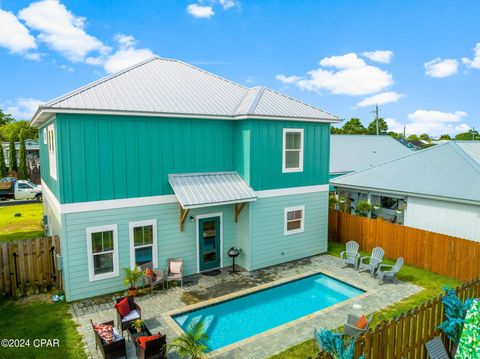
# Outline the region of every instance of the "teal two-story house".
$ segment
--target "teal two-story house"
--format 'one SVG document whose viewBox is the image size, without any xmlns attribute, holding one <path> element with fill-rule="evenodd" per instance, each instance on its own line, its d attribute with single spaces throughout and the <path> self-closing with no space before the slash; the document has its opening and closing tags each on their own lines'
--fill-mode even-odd
<svg viewBox="0 0 480 359">
<path fill-rule="evenodd" d="M 339 118 L 324 111 L 267 88 L 247 88 L 180 61 L 156 57 L 76 90 L 39 107 L 31 122 L 39 128 L 44 205 L 49 234 L 60 236 L 62 274 L 66 297 L 68 301 L 124 290 L 122 268 L 148 262 L 159 268 L 165 268 L 168 258 L 184 258 L 184 276 L 232 265 L 227 253 L 232 246 L 241 249 L 237 264 L 249 271 L 321 253 L 327 251 L 327 230 L 329 175 L 329 126 Z"/>
</svg>

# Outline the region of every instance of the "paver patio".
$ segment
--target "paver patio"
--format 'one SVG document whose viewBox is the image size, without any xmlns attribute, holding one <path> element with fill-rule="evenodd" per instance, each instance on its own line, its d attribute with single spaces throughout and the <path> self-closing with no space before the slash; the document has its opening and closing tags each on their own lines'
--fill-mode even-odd
<svg viewBox="0 0 480 359">
<path fill-rule="evenodd" d="M 264 358 L 284 350 L 289 347 L 312 337 L 313 328 L 325 327 L 336 328 L 344 324 L 347 313 L 373 313 L 418 292 L 421 288 L 410 283 L 400 282 L 396 285 L 388 283 L 381 285 L 366 272 L 359 273 L 351 268 L 342 268 L 342 262 L 339 258 L 328 255 L 319 255 L 260 270 L 232 275 L 225 270 L 216 276 L 195 275 L 186 279 L 183 288 L 173 287 L 165 291 L 159 290 L 153 293 L 137 297 L 136 302 L 142 307 L 142 318 L 152 333 L 159 331 L 167 334 L 168 342 L 176 336 L 176 331 L 164 318 L 166 312 L 221 296 L 311 272 L 324 272 L 359 287 L 368 288 L 367 294 L 337 305 L 332 309 L 327 308 L 316 315 L 306 317 L 287 326 L 283 326 L 246 340 L 231 350 L 216 352 L 215 358 Z M 117 318 L 113 306 L 113 296 L 106 296 L 77 302 L 70 304 L 70 311 L 75 321 L 80 325 L 79 329 L 84 339 L 84 345 L 87 355 L 92 358 L 98 358 L 100 353 L 95 351 L 95 342 L 89 319 L 95 322 L 108 321 Z M 136 358 L 133 344 L 127 340 L 127 356 L 132 358 Z M 362 309 L 354 309 L 354 304 L 360 304 Z M 169 357 L 177 358 L 173 352 Z"/>
</svg>

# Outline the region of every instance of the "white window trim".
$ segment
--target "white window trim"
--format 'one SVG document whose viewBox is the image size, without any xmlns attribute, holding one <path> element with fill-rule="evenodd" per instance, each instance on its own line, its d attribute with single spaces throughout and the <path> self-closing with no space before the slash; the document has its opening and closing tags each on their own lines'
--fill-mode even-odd
<svg viewBox="0 0 480 359">
<path fill-rule="evenodd" d="M 112 224 L 114 225 L 109 225 L 93 227 L 89 227 L 86 229 L 87 249 L 88 255 L 88 259 L 89 281 L 94 281 L 117 277 L 119 276 L 118 243 L 118 235 L 117 224 Z M 94 273 L 93 253 L 91 237 L 93 233 L 102 232 L 106 231 L 112 231 L 113 233 L 114 250 L 113 253 L 113 272 L 96 275 Z"/>
<path fill-rule="evenodd" d="M 199 234 L 199 221 L 200 219 L 209 218 L 219 217 L 220 219 L 220 267 L 218 268 L 223 268 L 223 216 L 223 212 L 219 212 L 217 213 L 213 213 L 198 215 L 195 217 L 196 223 L 196 245 L 197 267 L 197 273 L 200 273 L 200 262 L 199 243 L 200 239 Z"/>
<path fill-rule="evenodd" d="M 48 138 L 48 142 L 49 164 L 49 168 L 50 176 L 55 180 L 57 180 L 57 171 L 56 154 L 55 133 L 55 129 L 54 124 L 50 124 L 47 129 Z M 51 137 L 50 135 L 51 132 Z"/>
<path fill-rule="evenodd" d="M 284 211 L 284 235 L 288 235 L 305 232 L 304 231 L 305 217 L 305 207 L 306 206 L 302 205 L 301 206 L 289 207 L 285 208 Z M 292 230 L 288 230 L 287 223 L 287 212 L 297 211 L 300 210 L 302 211 L 301 227 L 298 229 Z"/>
<path fill-rule="evenodd" d="M 304 129 L 294 128 L 284 128 L 283 131 L 283 135 L 282 158 L 282 172 L 285 173 L 303 172 L 304 149 Z M 286 168 L 286 134 L 291 132 L 298 133 L 300 133 L 301 137 L 300 144 L 300 150 L 299 167 L 295 168 Z"/>
<path fill-rule="evenodd" d="M 130 252 L 130 266 L 132 270 L 136 266 L 135 256 L 135 248 L 140 248 L 149 246 L 151 245 L 147 245 L 135 247 L 134 242 L 134 227 L 152 226 L 153 235 L 152 254 L 152 262 L 154 268 L 158 268 L 158 263 L 157 240 L 157 220 L 145 220 L 143 221 L 129 222 L 129 230 Z"/>
<path fill-rule="evenodd" d="M 45 126 L 43 129 L 43 143 L 46 144 L 48 143 L 48 136 L 47 129 Z"/>
</svg>

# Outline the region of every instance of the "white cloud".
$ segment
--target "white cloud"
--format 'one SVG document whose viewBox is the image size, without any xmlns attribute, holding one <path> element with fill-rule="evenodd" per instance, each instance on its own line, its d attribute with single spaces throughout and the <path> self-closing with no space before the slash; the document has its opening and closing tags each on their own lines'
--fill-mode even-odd
<svg viewBox="0 0 480 359">
<path fill-rule="evenodd" d="M 29 28 L 39 31 L 38 39 L 60 53 L 72 62 L 77 62 L 84 61 L 85 57 L 92 52 L 97 52 L 101 54 L 106 54 L 110 50 L 101 41 L 85 32 L 85 18 L 75 16 L 62 4 L 57 0 L 43 0 L 32 3 L 26 8 L 19 12 L 19 18 L 23 20 Z"/>
<path fill-rule="evenodd" d="M 345 55 L 328 57 L 321 60 L 319 68 L 309 71 L 307 78 L 303 78 L 296 76 L 287 76 L 280 74 L 275 77 L 280 81 L 285 82 L 286 79 L 300 88 L 304 90 L 315 91 L 327 90 L 334 94 L 354 96 L 361 95 L 370 95 L 381 91 L 393 84 L 393 78 L 390 73 L 377 67 L 366 64 L 364 60 L 360 58 L 354 53 L 350 53 Z M 325 69 L 325 67 L 332 67 L 335 69 Z"/>
<path fill-rule="evenodd" d="M 401 94 L 391 91 L 389 92 L 385 92 L 366 98 L 357 104 L 357 106 L 362 107 L 366 107 L 374 105 L 381 105 L 396 102 L 405 95 Z"/>
<path fill-rule="evenodd" d="M 43 101 L 37 99 L 29 98 L 19 98 L 13 102 L 8 102 L 2 105 L 5 113 L 9 113 L 17 120 L 30 120 L 33 115 L 37 109 L 39 105 L 43 103 Z"/>
<path fill-rule="evenodd" d="M 297 76 L 286 76 L 281 74 L 277 74 L 279 75 L 276 75 L 276 79 L 280 81 L 285 84 L 293 84 L 297 82 L 302 79 L 301 77 Z"/>
<path fill-rule="evenodd" d="M 237 2 L 233 0 L 219 0 L 220 5 L 226 10 L 233 7 L 237 5 Z"/>
<path fill-rule="evenodd" d="M 471 128 L 467 124 L 462 122 L 462 119 L 468 115 L 465 111 L 445 112 L 430 110 L 417 110 L 407 115 L 409 122 L 401 123 L 395 119 L 391 118 L 386 119 L 388 125 L 390 130 L 396 132 L 403 132 L 403 128 L 405 125 L 407 134 L 418 134 L 426 133 L 433 136 L 439 136 L 442 134 L 454 134 L 467 131 Z"/>
<path fill-rule="evenodd" d="M 13 13 L 0 9 L 0 46 L 5 47 L 13 53 L 23 53 L 36 48 L 35 38 L 30 34 L 28 29 L 17 19 Z"/>
<path fill-rule="evenodd" d="M 212 6 L 203 5 L 197 4 L 191 4 L 187 6 L 187 12 L 194 17 L 201 18 L 209 18 L 214 15 L 214 12 Z"/>
<path fill-rule="evenodd" d="M 466 57 L 462 58 L 462 62 L 469 67 L 477 69 L 480 69 L 480 42 L 478 42 L 475 47 L 474 50 L 474 55 L 473 59 L 470 59 Z"/>
<path fill-rule="evenodd" d="M 374 50 L 376 51 L 364 52 L 361 55 L 373 61 L 386 64 L 390 63 L 393 56 L 393 52 L 389 50 Z"/>
<path fill-rule="evenodd" d="M 458 68 L 458 64 L 457 60 L 453 59 L 445 59 L 437 58 L 425 63 L 424 67 L 426 70 L 426 75 L 433 77 L 440 78 L 448 77 L 457 73 Z"/>
<path fill-rule="evenodd" d="M 103 61 L 102 59 L 96 58 L 90 58 L 86 60 L 92 64 L 100 64 L 103 62 L 104 68 L 108 73 L 117 72 L 154 56 L 154 54 L 149 48 L 143 48 L 139 49 L 134 46 L 136 42 L 133 36 L 129 35 L 117 34 L 115 38 L 119 45 L 119 49 L 113 54 Z"/>
</svg>

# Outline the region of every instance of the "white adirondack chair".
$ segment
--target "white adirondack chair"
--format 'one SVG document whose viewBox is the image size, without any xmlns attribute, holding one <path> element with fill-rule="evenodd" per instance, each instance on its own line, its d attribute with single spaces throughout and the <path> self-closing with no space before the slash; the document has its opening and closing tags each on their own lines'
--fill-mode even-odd
<svg viewBox="0 0 480 359">
<path fill-rule="evenodd" d="M 346 243 L 346 250 L 341 252 L 339 256 L 343 259 L 345 267 L 346 266 L 351 265 L 353 265 L 355 269 L 357 268 L 358 264 L 358 260 L 360 256 L 358 252 L 359 248 L 359 244 L 354 241 L 350 241 Z"/>
<path fill-rule="evenodd" d="M 400 271 L 404 263 L 404 261 L 403 257 L 399 257 L 396 262 L 395 265 L 381 264 L 379 266 L 376 274 L 379 279 L 381 284 L 386 278 L 390 280 L 396 284 L 397 282 L 396 277 L 395 279 L 396 274 Z"/>
<path fill-rule="evenodd" d="M 367 256 L 361 257 L 359 261 L 359 265 L 358 269 L 359 271 L 366 270 L 370 271 L 371 276 L 373 277 L 375 275 L 375 271 L 379 268 L 378 267 L 382 262 L 382 261 L 384 254 L 384 250 L 380 247 L 376 247 L 372 249 L 372 254 L 371 256 Z"/>
</svg>

